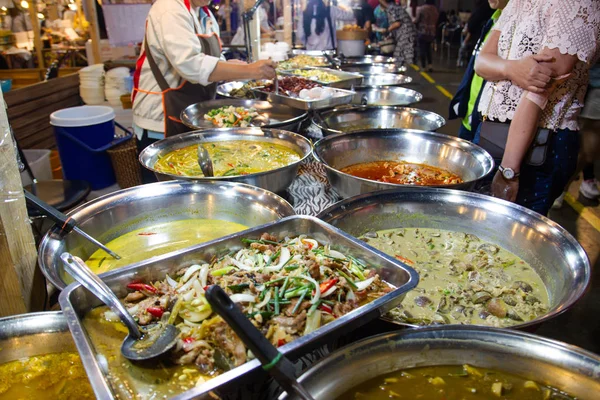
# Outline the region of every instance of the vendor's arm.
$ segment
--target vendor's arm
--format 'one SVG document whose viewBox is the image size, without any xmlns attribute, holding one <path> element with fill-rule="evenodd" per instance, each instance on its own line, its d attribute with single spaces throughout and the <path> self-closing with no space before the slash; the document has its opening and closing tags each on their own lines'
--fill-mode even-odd
<svg viewBox="0 0 600 400">
<path fill-rule="evenodd" d="M 275 72 L 276 64 L 270 60 L 261 60 L 250 64 L 242 64 L 219 61 L 208 78 L 209 82 L 258 79 L 273 79 L 275 76 Z"/>
<path fill-rule="evenodd" d="M 401 23 L 398 21 L 397 21 L 390 24 L 387 30 L 389 32 L 391 32 L 400 28 L 401 27 Z"/>
</svg>

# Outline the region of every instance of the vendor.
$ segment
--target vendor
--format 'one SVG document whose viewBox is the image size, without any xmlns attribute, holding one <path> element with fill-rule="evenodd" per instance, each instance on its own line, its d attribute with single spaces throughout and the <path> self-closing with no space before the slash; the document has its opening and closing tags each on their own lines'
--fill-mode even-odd
<svg viewBox="0 0 600 400">
<path fill-rule="evenodd" d="M 355 22 L 355 17 L 353 11 L 344 9 L 338 6 L 326 6 L 323 0 L 309 0 L 299 22 L 298 33 L 300 42 L 304 43 L 307 50 L 333 50 L 337 47 L 336 34 L 336 21 Z"/>
<path fill-rule="evenodd" d="M 134 88 L 132 96 L 134 130 L 138 140 L 138 152 L 157 140 L 189 130 L 179 120 L 181 111 L 191 104 L 214 99 L 216 92 L 216 82 L 246 79 L 270 79 L 275 77 L 275 64 L 269 60 L 263 60 L 248 65 L 239 61 L 226 62 L 220 58 L 221 48 L 218 33 L 218 25 L 214 17 L 207 7 L 209 0 L 157 0 L 150 9 L 146 24 L 146 35 L 141 54 L 137 62 L 134 77 Z"/>
</svg>

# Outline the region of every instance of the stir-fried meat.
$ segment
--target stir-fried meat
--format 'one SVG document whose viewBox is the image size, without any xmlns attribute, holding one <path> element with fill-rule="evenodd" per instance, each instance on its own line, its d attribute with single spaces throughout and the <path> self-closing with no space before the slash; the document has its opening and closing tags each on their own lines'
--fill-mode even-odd
<svg viewBox="0 0 600 400">
<path fill-rule="evenodd" d="M 307 312 L 303 310 L 300 314 L 295 317 L 291 317 L 279 316 L 273 318 L 273 322 L 278 324 L 285 329 L 287 333 L 294 334 L 301 331 L 304 322 L 307 316 Z"/>
<path fill-rule="evenodd" d="M 299 299 L 295 298 L 291 302 L 284 312 L 286 316 L 292 316 L 297 315 L 293 312 Z M 300 305 L 296 311 L 296 313 L 298 313 L 302 311 L 307 310 L 311 307 L 311 305 L 310 301 L 303 301 Z"/>
<path fill-rule="evenodd" d="M 246 349 L 244 345 L 238 337 L 228 325 L 224 321 L 215 326 L 212 332 L 213 339 L 219 346 L 221 348 L 226 351 L 233 361 L 235 367 L 244 364 L 246 361 Z"/>
<path fill-rule="evenodd" d="M 260 238 L 262 240 L 266 240 L 274 242 L 276 242 L 279 240 L 274 236 L 270 235 L 270 234 L 265 232 L 265 233 L 262 234 Z"/>
<path fill-rule="evenodd" d="M 125 297 L 124 301 L 126 302 L 133 303 L 140 301 L 145 298 L 146 298 L 146 295 L 143 293 L 139 291 L 134 292 L 130 293 Z"/>
<path fill-rule="evenodd" d="M 358 303 L 350 300 L 344 303 L 336 303 L 333 309 L 333 314 L 337 317 L 343 316 L 351 311 L 356 308 L 358 308 Z"/>
<path fill-rule="evenodd" d="M 252 243 L 250 246 L 251 248 L 256 249 L 262 252 L 264 252 L 269 251 L 274 252 L 275 247 L 273 245 L 269 244 L 256 243 Z"/>
<path fill-rule="evenodd" d="M 320 268 L 319 264 L 315 261 L 311 260 L 308 264 L 308 268 L 310 276 L 316 280 L 320 280 L 321 277 Z"/>
</svg>

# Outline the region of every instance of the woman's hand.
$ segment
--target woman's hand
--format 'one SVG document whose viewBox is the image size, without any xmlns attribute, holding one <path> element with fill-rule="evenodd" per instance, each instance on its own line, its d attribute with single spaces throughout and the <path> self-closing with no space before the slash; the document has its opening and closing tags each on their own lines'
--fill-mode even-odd
<svg viewBox="0 0 600 400">
<path fill-rule="evenodd" d="M 519 181 L 518 177 L 510 180 L 506 180 L 500 171 L 497 171 L 493 179 L 492 186 L 492 196 L 512 202 L 515 202 L 519 188 Z"/>
<path fill-rule="evenodd" d="M 253 79 L 274 79 L 276 75 L 276 63 L 271 60 L 261 60 L 248 65 L 251 69 L 251 74 Z"/>
<path fill-rule="evenodd" d="M 523 89 L 527 90 L 534 93 L 541 93 L 548 88 L 551 82 L 553 73 L 552 69 L 545 65 L 540 64 L 544 62 L 551 62 L 554 57 L 547 55 L 539 54 L 537 55 L 531 55 L 519 60 L 512 61 L 507 72 L 510 80 L 515 84 Z"/>
</svg>

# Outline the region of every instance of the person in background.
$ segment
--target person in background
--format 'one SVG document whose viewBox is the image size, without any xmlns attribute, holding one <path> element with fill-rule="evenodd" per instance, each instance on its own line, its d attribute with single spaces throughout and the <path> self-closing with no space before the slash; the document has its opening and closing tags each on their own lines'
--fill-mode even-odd
<svg viewBox="0 0 600 400">
<path fill-rule="evenodd" d="M 484 84 L 483 78 L 476 74 L 474 70 L 474 66 L 478 55 L 481 48 L 489 36 L 491 29 L 498 19 L 509 0 L 488 0 L 490 8 L 496 10 L 492 16 L 483 27 L 478 41 L 475 47 L 462 80 L 454 97 L 450 102 L 449 119 L 452 120 L 460 117 L 462 120 L 458 135 L 460 138 L 478 143 L 479 139 L 474 137 L 474 132 L 476 132 L 481 120 L 481 116 L 477 109 L 479 101 L 479 97 Z"/>
<path fill-rule="evenodd" d="M 260 31 L 261 35 L 274 36 L 275 33 L 269 21 L 268 12 L 270 6 L 269 2 L 264 1 L 257 10 L 255 16 L 257 16 L 259 20 Z M 232 45 L 245 45 L 245 37 L 243 21 L 238 27 L 234 36 L 231 41 Z"/>
<path fill-rule="evenodd" d="M 309 0 L 305 9 L 300 18 L 298 30 L 298 38 L 300 42 L 305 44 L 307 50 L 331 50 L 337 48 L 336 31 L 336 25 L 337 21 L 343 21 L 351 23 L 355 21 L 355 17 L 352 10 L 344 9 L 339 6 L 326 6 L 323 0 Z"/>
<path fill-rule="evenodd" d="M 417 27 L 417 37 L 419 52 L 423 69 L 427 68 L 430 73 L 433 69 L 432 64 L 433 63 L 432 44 L 436 37 L 437 25 L 439 14 L 437 7 L 435 5 L 435 0 L 426 0 L 424 5 L 417 7 L 417 14 L 414 21 Z"/>
<path fill-rule="evenodd" d="M 369 4 L 367 0 L 361 0 L 357 12 L 355 12 L 356 24 L 360 27 L 370 32 L 372 26 L 375 22 L 374 11 L 372 7 Z"/>
<path fill-rule="evenodd" d="M 400 5 L 404 7 L 406 10 L 411 19 L 412 20 L 413 20 L 417 17 L 418 0 L 401 0 L 401 4 Z M 402 4 L 404 2 L 407 4 Z"/>
<path fill-rule="evenodd" d="M 387 30 L 396 42 L 393 57 L 397 58 L 400 63 L 406 64 L 410 64 L 414 62 L 414 53 L 416 33 L 414 25 L 409 15 L 404 7 L 398 5 L 391 0 L 379 0 L 387 15 L 389 26 Z"/>
<path fill-rule="evenodd" d="M 157 0 L 152 6 L 147 17 L 146 32 L 141 54 L 137 61 L 134 76 L 134 89 L 132 94 L 133 110 L 133 127 L 137 140 L 138 152 L 157 140 L 184 132 L 188 130 L 179 119 L 182 110 L 192 104 L 214 99 L 217 82 L 247 79 L 271 79 L 275 77 L 275 64 L 268 59 L 249 64 L 236 61 L 225 62 L 221 57 L 221 49 L 217 22 L 208 9 L 209 0 Z M 148 174 L 144 171 L 142 177 L 145 184 L 154 180 L 153 174 Z"/>
<path fill-rule="evenodd" d="M 547 214 L 553 202 L 561 193 L 576 169 L 579 141 L 577 117 L 583 105 L 588 79 L 589 69 L 599 58 L 600 26 L 600 2 L 584 0 L 511 0 L 492 30 L 475 63 L 475 71 L 486 80 L 478 108 L 484 117 L 498 124 L 481 123 L 479 131 L 485 126 L 487 134 L 506 128 L 507 138 L 501 162 L 492 183 L 492 195 L 524 206 L 543 215 Z M 527 155 L 540 127 L 549 131 L 545 157 L 540 157 L 538 166 Z"/>
<path fill-rule="evenodd" d="M 459 55 L 457 61 L 457 68 L 466 65 L 472 53 L 478 38 L 480 38 L 482 30 L 491 17 L 494 11 L 489 5 L 487 0 L 476 0 L 474 10 L 466 24 L 463 31 L 465 35 L 459 50 Z"/>
<path fill-rule="evenodd" d="M 378 4 L 374 11 L 375 22 L 375 26 L 385 31 L 389 28 L 389 24 L 385 10 Z M 377 41 L 380 41 L 384 39 L 384 33 L 380 32 L 376 32 L 375 35 Z"/>
<path fill-rule="evenodd" d="M 16 6 L 9 9 L 9 13 L 11 17 L 11 31 L 14 33 L 28 32 L 32 32 L 33 30 L 29 14 L 20 8 Z"/>
</svg>

